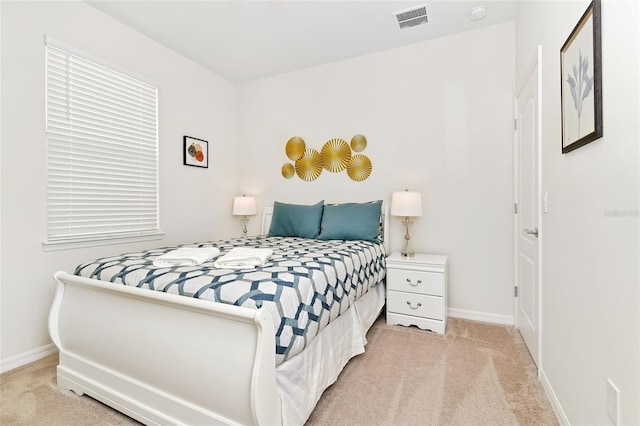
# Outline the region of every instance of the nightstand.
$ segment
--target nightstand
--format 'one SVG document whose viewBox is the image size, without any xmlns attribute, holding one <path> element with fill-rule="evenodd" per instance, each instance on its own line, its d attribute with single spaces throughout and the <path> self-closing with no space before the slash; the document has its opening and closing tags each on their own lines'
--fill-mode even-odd
<svg viewBox="0 0 640 426">
<path fill-rule="evenodd" d="M 386 260 L 387 271 L 386 276 L 387 291 L 386 310 L 386 323 L 392 325 L 397 324 L 407 326 L 412 325 L 441 334 L 445 334 L 447 318 L 447 256 L 439 255 L 417 254 L 411 257 L 405 257 L 398 253 L 392 253 Z"/>
</svg>

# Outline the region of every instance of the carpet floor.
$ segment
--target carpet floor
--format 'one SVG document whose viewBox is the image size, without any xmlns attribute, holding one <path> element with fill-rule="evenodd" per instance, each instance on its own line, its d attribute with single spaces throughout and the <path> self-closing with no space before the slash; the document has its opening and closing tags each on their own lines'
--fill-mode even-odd
<svg viewBox="0 0 640 426">
<path fill-rule="evenodd" d="M 512 327 L 450 318 L 445 337 L 411 327 L 387 326 L 382 315 L 368 333 L 366 351 L 349 362 L 335 384 L 326 390 L 306 425 L 538 425 L 558 425 L 557 421 L 536 376 L 537 370 L 518 332 Z M 130 425 L 138 422 L 86 396 L 79 397 L 72 392 L 62 390 L 55 385 L 56 354 L 1 375 L 0 425 Z"/>
</svg>

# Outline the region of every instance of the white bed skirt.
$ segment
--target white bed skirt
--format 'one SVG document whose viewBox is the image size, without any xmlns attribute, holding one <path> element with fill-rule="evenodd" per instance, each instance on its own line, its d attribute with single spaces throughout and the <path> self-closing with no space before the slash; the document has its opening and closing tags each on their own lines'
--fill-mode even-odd
<svg viewBox="0 0 640 426">
<path fill-rule="evenodd" d="M 364 352 L 366 343 L 366 333 L 373 324 L 381 312 L 385 302 L 385 285 L 381 282 L 355 303 L 355 309 L 351 309 L 326 326 L 318 336 L 306 347 L 304 351 L 276 368 L 276 386 L 282 400 L 282 408 L 283 424 L 292 426 L 303 425 L 312 412 L 324 391 L 337 380 L 339 374 L 351 358 Z"/>
</svg>

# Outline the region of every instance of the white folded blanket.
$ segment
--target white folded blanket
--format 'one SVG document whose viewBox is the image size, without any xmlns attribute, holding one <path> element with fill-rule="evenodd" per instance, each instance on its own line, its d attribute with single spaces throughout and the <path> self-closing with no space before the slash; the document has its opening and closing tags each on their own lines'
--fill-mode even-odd
<svg viewBox="0 0 640 426">
<path fill-rule="evenodd" d="M 218 268 L 237 269 L 248 269 L 265 264 L 266 262 L 273 253 L 272 249 L 262 248 L 235 247 L 226 254 L 217 259 L 214 263 L 214 266 Z"/>
<path fill-rule="evenodd" d="M 182 247 L 168 252 L 156 258 L 153 263 L 156 267 L 190 266 L 195 266 L 205 262 L 220 254 L 219 248 L 213 247 Z"/>
</svg>

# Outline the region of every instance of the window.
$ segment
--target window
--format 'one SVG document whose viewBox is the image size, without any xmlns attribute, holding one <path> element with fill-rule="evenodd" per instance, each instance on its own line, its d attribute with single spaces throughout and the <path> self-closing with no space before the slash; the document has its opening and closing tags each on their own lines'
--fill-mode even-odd
<svg viewBox="0 0 640 426">
<path fill-rule="evenodd" d="M 158 91 L 156 87 L 104 66 L 47 39 L 46 54 L 46 134 L 47 156 L 47 240 L 44 250 L 125 241 L 159 238 L 158 187 Z"/>
</svg>

